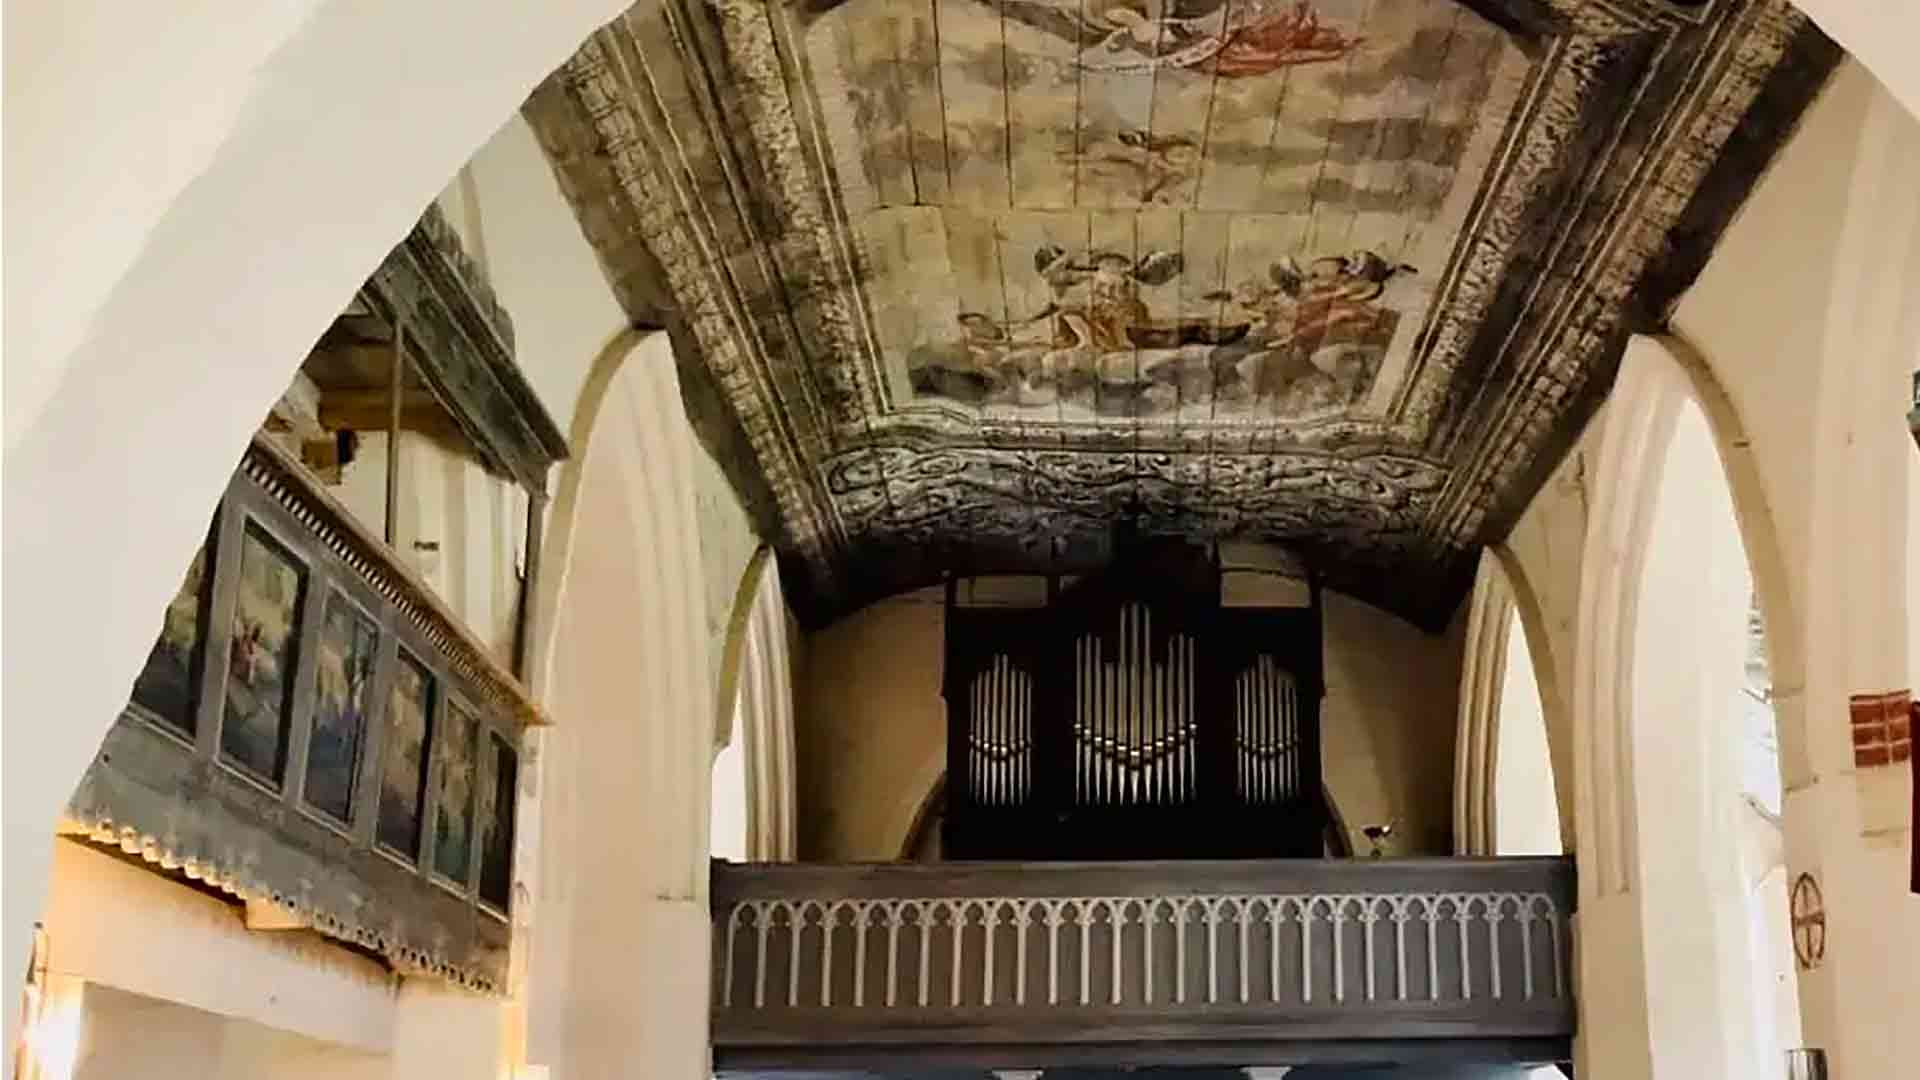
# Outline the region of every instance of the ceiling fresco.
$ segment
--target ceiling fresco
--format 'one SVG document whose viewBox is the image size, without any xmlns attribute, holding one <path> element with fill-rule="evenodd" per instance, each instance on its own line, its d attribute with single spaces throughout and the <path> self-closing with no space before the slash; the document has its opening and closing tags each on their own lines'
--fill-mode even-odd
<svg viewBox="0 0 1920 1080">
<path fill-rule="evenodd" d="M 1257 0 L 1137 7 L 1129 0 L 953 1 L 936 5 L 844 3 L 810 25 L 803 38 L 846 213 L 867 265 L 866 292 L 891 398 L 899 407 L 997 411 L 1032 426 L 1133 418 L 1154 424 L 1293 423 L 1386 412 L 1432 290 L 1529 65 L 1503 32 L 1464 6 L 1427 0 Z"/>
<path fill-rule="evenodd" d="M 1656 327 L 1840 53 L 1781 0 L 646 0 L 597 34 L 525 107 L 628 313 L 674 333 L 690 410 L 794 568 L 805 613 L 816 620 L 952 572 L 1083 570 L 1107 559 L 1117 530 L 1285 542 L 1334 584 L 1428 626 L 1442 625 L 1462 594 L 1477 546 L 1499 539 L 1603 396 L 1627 334 Z"/>
</svg>

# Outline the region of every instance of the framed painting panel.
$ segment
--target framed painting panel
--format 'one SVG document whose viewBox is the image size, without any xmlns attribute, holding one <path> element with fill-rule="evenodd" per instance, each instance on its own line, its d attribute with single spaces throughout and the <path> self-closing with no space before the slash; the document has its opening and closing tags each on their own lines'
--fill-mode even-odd
<svg viewBox="0 0 1920 1080">
<path fill-rule="evenodd" d="M 472 860 L 476 787 L 478 780 L 479 725 L 474 716 L 451 697 L 439 741 L 439 763 L 432 865 L 434 873 L 466 889 Z"/>
<path fill-rule="evenodd" d="M 517 790 L 517 755 L 513 746 L 497 732 L 487 732 L 488 752 L 486 759 L 491 783 L 484 785 L 479 817 L 484 831 L 478 892 L 481 900 L 502 913 L 509 912 Z"/>
<path fill-rule="evenodd" d="M 217 516 L 207 540 L 195 554 L 180 588 L 165 611 L 160 632 L 146 662 L 135 681 L 131 700 L 164 725 L 190 738 L 196 733 L 200 677 L 204 658 L 200 645 L 211 591 L 210 570 L 214 537 L 217 527 Z"/>
<path fill-rule="evenodd" d="M 242 531 L 236 596 L 229 637 L 227 674 L 220 737 L 221 757 L 249 774 L 277 786 L 284 778 L 300 618 L 308 583 L 308 570 L 291 552 L 256 522 L 249 520 Z"/>
<path fill-rule="evenodd" d="M 344 827 L 350 824 L 358 774 L 366 736 L 373 674 L 379 645 L 379 626 L 342 592 L 334 590 L 327 596 L 317 648 L 312 723 L 305 765 L 303 796 L 308 805 Z"/>
<path fill-rule="evenodd" d="M 387 704 L 380 767 L 380 786 L 375 838 L 379 845 L 414 862 L 418 855 L 428 772 L 431 729 L 437 687 L 433 674 L 404 648 L 400 650 Z"/>
</svg>

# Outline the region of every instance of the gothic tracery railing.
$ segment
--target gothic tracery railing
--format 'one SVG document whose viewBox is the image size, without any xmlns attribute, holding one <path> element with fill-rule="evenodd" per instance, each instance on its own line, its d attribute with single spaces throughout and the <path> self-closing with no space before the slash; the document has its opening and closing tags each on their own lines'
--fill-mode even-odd
<svg viewBox="0 0 1920 1080">
<path fill-rule="evenodd" d="M 968 1029 L 1026 1032 L 1042 1043 L 1061 1031 L 1152 1032 L 1155 1039 L 1208 1040 L 1210 1030 L 1262 1025 L 1265 1038 L 1286 1039 L 1289 1024 L 1309 1024 L 1319 1037 L 1563 1037 L 1571 1031 L 1571 868 L 1559 859 L 1316 862 L 1285 867 L 1253 863 L 847 867 L 716 867 L 714 1009 L 717 1046 L 971 1040 Z"/>
</svg>

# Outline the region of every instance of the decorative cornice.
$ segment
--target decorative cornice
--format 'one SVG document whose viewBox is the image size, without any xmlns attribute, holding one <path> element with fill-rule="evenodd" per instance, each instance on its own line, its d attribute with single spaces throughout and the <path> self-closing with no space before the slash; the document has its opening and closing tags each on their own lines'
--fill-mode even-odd
<svg viewBox="0 0 1920 1080">
<path fill-rule="evenodd" d="M 544 492 L 548 467 L 569 455 L 566 440 L 515 363 L 513 326 L 480 269 L 468 256 L 455 233 L 436 206 L 430 206 L 413 230 L 383 261 L 366 284 L 365 297 L 388 324 L 404 326 L 410 356 L 489 467 L 509 476 L 530 491 Z"/>
<path fill-rule="evenodd" d="M 644 62 L 631 49 L 629 22 L 641 17 L 637 9 L 591 37 L 568 63 L 536 89 L 526 107 L 527 116 L 554 163 L 562 188 L 585 221 L 593 209 L 595 161 L 608 162 L 614 191 L 601 193 L 622 207 L 618 219 L 631 219 L 633 232 L 607 236 L 588 225 L 588 235 L 611 268 L 638 259 L 657 267 L 676 306 L 672 315 L 688 332 L 707 367 L 736 412 L 745 440 L 781 516 L 777 531 L 811 571 L 813 590 L 830 596 L 836 589 L 834 552 L 844 544 L 833 513 L 806 461 L 825 445 L 805 401 L 804 386 L 790 376 L 798 362 L 775 361 L 768 332 L 781 330 L 780 319 L 757 320 L 734 280 L 732 261 L 722 254 L 698 193 L 688 189 L 686 161 L 661 160 L 673 142 L 651 79 L 634 79 L 629 65 Z"/>
<path fill-rule="evenodd" d="M 370 534 L 353 513 L 310 479 L 310 474 L 267 436 L 257 435 L 242 460 L 241 472 L 286 510 L 377 593 L 385 598 L 446 657 L 449 664 L 503 714 L 515 718 L 523 725 L 545 725 L 549 721 L 528 690 L 476 640 L 466 626 L 412 570 L 394 559 L 391 548 Z"/>
</svg>

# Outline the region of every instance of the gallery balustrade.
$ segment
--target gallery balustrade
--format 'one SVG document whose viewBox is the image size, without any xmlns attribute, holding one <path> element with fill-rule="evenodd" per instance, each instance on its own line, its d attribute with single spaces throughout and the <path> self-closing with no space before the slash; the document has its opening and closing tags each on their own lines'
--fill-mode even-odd
<svg viewBox="0 0 1920 1080">
<path fill-rule="evenodd" d="M 1115 1062 L 1239 1064 L 1461 1057 L 1547 1062 L 1568 1057 L 1573 1023 L 1569 922 L 1575 901 L 1571 863 L 1560 859 L 1409 859 L 1156 863 L 714 866 L 714 1034 L 717 1064 L 730 1069 L 848 1066 L 901 1053 L 981 1067 Z"/>
</svg>

